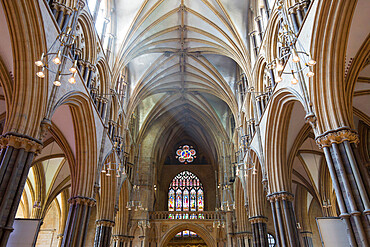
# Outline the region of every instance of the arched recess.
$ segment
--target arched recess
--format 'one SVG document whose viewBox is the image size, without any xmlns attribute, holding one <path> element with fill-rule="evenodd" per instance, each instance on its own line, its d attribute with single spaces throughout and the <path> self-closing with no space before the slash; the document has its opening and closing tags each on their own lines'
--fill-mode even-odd
<svg viewBox="0 0 370 247">
<path fill-rule="evenodd" d="M 266 169 L 268 179 L 269 193 L 284 191 L 291 191 L 291 179 L 292 169 L 288 163 L 288 135 L 290 134 L 287 127 L 291 122 L 291 114 L 295 103 L 302 105 L 299 100 L 299 96 L 294 92 L 287 89 L 283 89 L 275 93 L 277 94 L 273 98 L 267 116 L 266 126 L 272 126 L 266 130 L 264 148 L 265 155 Z M 297 121 L 296 117 L 294 121 Z"/>
<path fill-rule="evenodd" d="M 75 166 L 71 167 L 71 175 L 72 185 L 71 196 L 80 196 L 93 197 L 93 189 L 97 168 L 97 143 L 95 121 L 95 117 L 91 106 L 90 99 L 84 94 L 77 92 L 70 92 L 59 100 L 53 110 L 53 114 L 59 106 L 68 105 L 71 113 L 73 125 L 73 130 L 75 138 L 75 159 L 76 161 Z"/>
<path fill-rule="evenodd" d="M 216 246 L 216 242 L 214 238 L 210 235 L 209 231 L 203 227 L 197 224 L 189 223 L 182 223 L 184 224 L 179 224 L 174 226 L 170 229 L 167 232 L 162 238 L 159 243 L 159 246 L 166 246 L 172 238 L 174 238 L 177 233 L 185 230 L 189 230 L 194 232 L 196 233 L 206 242 L 207 246 L 211 247 L 215 247 Z"/>
<path fill-rule="evenodd" d="M 84 10 L 79 16 L 78 23 L 79 24 L 77 28 L 82 30 L 77 34 L 78 36 L 77 41 L 77 49 L 80 50 L 81 54 L 79 58 L 83 60 L 92 64 L 96 64 L 95 63 L 97 59 L 97 52 L 95 46 L 97 41 L 96 40 L 94 31 L 95 29 L 93 25 L 93 22 L 90 17 L 90 14 Z"/>
</svg>

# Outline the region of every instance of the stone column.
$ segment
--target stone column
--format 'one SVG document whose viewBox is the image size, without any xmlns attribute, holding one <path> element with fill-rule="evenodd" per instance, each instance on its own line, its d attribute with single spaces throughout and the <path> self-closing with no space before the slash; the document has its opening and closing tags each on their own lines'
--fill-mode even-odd
<svg viewBox="0 0 370 247">
<path fill-rule="evenodd" d="M 267 232 L 267 217 L 263 216 L 255 216 L 250 218 L 249 217 L 250 224 L 251 222 L 253 237 L 253 246 L 256 247 L 268 247 Z"/>
<path fill-rule="evenodd" d="M 299 22 L 297 18 L 296 6 L 293 6 L 288 9 L 290 17 L 291 17 L 291 19 L 293 27 L 295 33 L 298 33 L 299 31 L 300 26 Z"/>
<path fill-rule="evenodd" d="M 264 31 L 262 25 L 262 18 L 261 16 L 257 16 L 255 19 L 256 25 L 257 23 L 258 34 L 260 38 L 261 43 L 262 45 Z"/>
<path fill-rule="evenodd" d="M 85 242 L 86 235 L 88 227 L 88 222 L 90 217 L 91 209 L 96 203 L 96 199 L 85 197 L 77 196 L 69 199 L 70 206 L 67 220 L 65 228 L 63 241 L 61 246 L 84 246 Z"/>
<path fill-rule="evenodd" d="M 276 192 L 269 195 L 267 197 L 271 204 L 273 218 L 276 236 L 277 246 L 284 247 L 288 246 L 293 247 L 300 247 L 301 245 L 299 240 L 299 236 L 297 228 L 296 219 L 292 205 L 293 198 L 293 194 L 286 191 L 282 191 L 280 192 Z"/>
<path fill-rule="evenodd" d="M 253 47 L 254 53 L 256 57 L 257 60 L 258 53 L 258 49 L 259 49 L 256 38 L 257 31 L 253 31 L 250 33 L 248 34 L 250 35 Z"/>
<path fill-rule="evenodd" d="M 233 234 L 232 217 L 233 212 L 231 211 L 226 211 L 226 228 L 227 242 L 227 246 L 233 246 L 233 238 L 232 240 Z"/>
<path fill-rule="evenodd" d="M 110 246 L 110 242 L 112 235 L 112 229 L 114 226 L 115 222 L 110 220 L 100 219 L 102 220 L 97 220 L 96 223 L 97 226 L 96 231 L 94 245 L 96 247 L 101 247 Z"/>
<path fill-rule="evenodd" d="M 131 238 L 130 236 L 122 235 L 114 235 L 112 236 L 113 238 L 113 247 L 125 247 L 129 246 L 129 245 Z"/>
<path fill-rule="evenodd" d="M 312 234 L 312 232 L 308 231 L 303 231 L 299 234 L 301 234 L 304 247 L 313 247 Z"/>
<path fill-rule="evenodd" d="M 57 235 L 58 243 L 58 247 L 60 247 L 62 244 L 63 238 L 63 234 L 59 234 Z"/>
<path fill-rule="evenodd" d="M 356 146 L 359 142 L 358 134 L 347 128 L 340 128 L 340 129 L 329 131 L 321 135 L 316 138 L 319 147 L 323 149 L 337 199 L 340 212 L 340 216 L 345 223 L 347 228 L 347 233 L 351 246 L 368 246 L 370 237 L 370 205 L 366 183 L 370 182 L 368 173 L 357 152 Z"/>
<path fill-rule="evenodd" d="M 6 246 L 10 234 L 13 230 L 12 226 L 25 184 L 31 164 L 35 155 L 41 151 L 42 145 L 40 141 L 28 136 L 22 135 L 21 134 L 8 132 L 0 137 L 1 152 L 0 153 L 0 230 L 0 246 Z"/>
</svg>

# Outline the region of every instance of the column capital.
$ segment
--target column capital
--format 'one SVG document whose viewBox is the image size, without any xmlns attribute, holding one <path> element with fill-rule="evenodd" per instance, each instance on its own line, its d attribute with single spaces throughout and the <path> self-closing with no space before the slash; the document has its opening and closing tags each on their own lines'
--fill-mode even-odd
<svg viewBox="0 0 370 247">
<path fill-rule="evenodd" d="M 249 218 L 249 220 L 251 224 L 258 223 L 267 223 L 268 219 L 267 217 L 260 215 L 256 216 L 254 216 Z"/>
<path fill-rule="evenodd" d="M 1 148 L 5 148 L 5 147 L 9 146 L 13 147 L 17 149 L 25 149 L 26 152 L 32 152 L 38 154 L 40 153 L 43 147 L 42 143 L 38 140 L 29 136 L 20 134 L 18 133 L 8 132 L 1 136 L 0 137 L 0 144 Z"/>
<path fill-rule="evenodd" d="M 123 242 L 129 241 L 129 240 L 134 238 L 133 236 L 123 235 L 114 235 L 112 236 L 113 240 Z"/>
<path fill-rule="evenodd" d="M 96 205 L 96 200 L 93 198 L 78 196 L 74 196 L 76 197 L 72 197 L 67 201 L 71 204 L 77 204 L 91 206 L 91 207 Z"/>
<path fill-rule="evenodd" d="M 355 143 L 357 145 L 359 142 L 359 138 L 358 134 L 354 131 L 346 127 L 342 128 L 340 128 L 335 130 L 331 130 L 324 133 L 316 137 L 316 142 L 320 148 L 326 147 L 330 147 L 333 143 L 339 144 L 345 141 L 347 141 L 351 143 Z"/>
<path fill-rule="evenodd" d="M 96 220 L 96 225 L 98 226 L 113 227 L 114 227 L 115 223 L 115 221 L 104 219 L 98 219 L 100 220 Z"/>
<path fill-rule="evenodd" d="M 284 200 L 293 201 L 294 197 L 295 196 L 291 193 L 286 191 L 283 191 L 279 192 L 275 192 L 268 195 L 267 196 L 267 200 L 269 200 L 271 202 L 282 200 Z"/>
<path fill-rule="evenodd" d="M 306 237 L 312 237 L 313 233 L 310 231 L 302 231 L 300 232 L 301 236 Z"/>
</svg>

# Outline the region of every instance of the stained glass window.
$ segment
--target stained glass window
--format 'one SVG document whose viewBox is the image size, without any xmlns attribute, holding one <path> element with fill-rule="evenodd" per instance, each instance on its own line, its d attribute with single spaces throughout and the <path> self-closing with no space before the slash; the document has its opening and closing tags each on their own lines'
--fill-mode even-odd
<svg viewBox="0 0 370 247">
<path fill-rule="evenodd" d="M 198 237 L 197 233 L 194 232 L 189 230 L 185 230 L 181 232 L 180 232 L 175 235 L 176 238 L 187 237 L 194 237 L 192 238 Z"/>
<path fill-rule="evenodd" d="M 174 210 L 175 194 L 173 189 L 172 188 L 169 192 L 169 196 L 168 205 L 169 211 L 174 211 Z"/>
<path fill-rule="evenodd" d="M 177 156 L 175 157 L 181 162 L 187 164 L 187 162 L 191 162 L 196 158 L 195 153 L 196 155 L 196 151 L 195 151 L 192 146 L 184 145 L 185 146 L 180 146 L 176 153 Z"/>
<path fill-rule="evenodd" d="M 183 171 L 176 176 L 171 182 L 169 187 L 168 200 L 168 211 L 204 211 L 204 190 L 202 184 L 197 176 L 192 173 L 188 171 Z M 188 218 L 193 218 L 192 214 L 185 216 Z"/>
</svg>

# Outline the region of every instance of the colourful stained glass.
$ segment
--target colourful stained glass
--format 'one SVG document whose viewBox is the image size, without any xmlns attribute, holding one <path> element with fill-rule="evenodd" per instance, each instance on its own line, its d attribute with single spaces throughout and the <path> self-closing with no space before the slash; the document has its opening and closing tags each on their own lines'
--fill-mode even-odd
<svg viewBox="0 0 370 247">
<path fill-rule="evenodd" d="M 190 193 L 190 211 L 196 211 L 196 192 L 193 188 Z"/>
<path fill-rule="evenodd" d="M 174 211 L 174 207 L 175 203 L 174 205 L 175 199 L 175 193 L 173 189 L 172 188 L 169 192 L 169 194 L 168 207 L 169 211 Z"/>
<path fill-rule="evenodd" d="M 180 145 L 179 149 L 176 152 L 176 158 L 181 162 L 187 164 L 187 162 L 191 162 L 196 158 L 195 153 L 196 155 L 196 152 L 193 148 L 192 150 L 192 146 L 185 145 L 181 147 Z"/>
<path fill-rule="evenodd" d="M 179 188 L 176 192 L 176 211 L 182 211 L 182 192 Z"/>
<path fill-rule="evenodd" d="M 198 191 L 198 211 L 203 211 L 204 207 L 203 195 L 203 191 L 204 190 L 200 189 Z"/>
<path fill-rule="evenodd" d="M 184 230 L 183 233 L 183 237 L 189 237 L 190 233 L 190 231 L 188 230 Z"/>
<path fill-rule="evenodd" d="M 183 171 L 176 176 L 171 182 L 169 187 L 168 198 L 168 205 L 169 211 L 204 211 L 204 195 L 203 188 L 202 184 L 197 176 L 192 173 L 188 171 Z M 176 216 L 175 214 L 174 218 L 178 218 L 182 215 Z M 189 214 L 186 218 L 193 218 Z"/>
<path fill-rule="evenodd" d="M 188 190 L 184 190 L 183 195 L 183 211 L 189 211 L 189 192 Z"/>
</svg>

